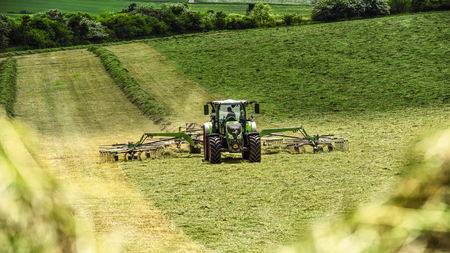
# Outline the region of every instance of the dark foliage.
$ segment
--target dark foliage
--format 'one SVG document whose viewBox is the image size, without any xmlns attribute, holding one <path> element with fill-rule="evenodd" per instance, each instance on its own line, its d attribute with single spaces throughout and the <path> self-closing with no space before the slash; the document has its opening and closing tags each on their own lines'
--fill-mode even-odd
<svg viewBox="0 0 450 253">
<path fill-rule="evenodd" d="M 358 17 L 364 17 L 362 18 L 372 17 L 390 14 L 389 10 L 390 8 L 386 0 L 319 0 L 315 5 L 312 11 L 312 19 L 316 21 L 325 21 L 327 22 L 343 20 L 347 20 Z"/>
<path fill-rule="evenodd" d="M 117 13 L 104 13 L 97 16 L 86 13 L 62 13 L 57 9 L 53 9 L 46 12 L 23 16 L 17 19 L 0 17 L 0 50 L 9 51 L 19 48 L 23 50 L 63 47 L 96 43 L 114 42 L 118 41 L 148 38 L 213 30 L 234 29 L 246 29 L 258 27 L 253 17 L 229 17 L 226 13 L 210 11 L 204 13 L 192 11 L 187 4 L 177 3 L 163 5 L 160 9 L 150 5 L 137 6 L 133 3 L 127 9 Z"/>
<path fill-rule="evenodd" d="M 13 109 L 13 105 L 15 100 L 16 94 L 16 87 L 17 65 L 17 59 L 10 57 L 2 61 L 0 65 L 0 104 L 4 107 L 6 112 L 10 117 L 14 117 Z"/>
</svg>

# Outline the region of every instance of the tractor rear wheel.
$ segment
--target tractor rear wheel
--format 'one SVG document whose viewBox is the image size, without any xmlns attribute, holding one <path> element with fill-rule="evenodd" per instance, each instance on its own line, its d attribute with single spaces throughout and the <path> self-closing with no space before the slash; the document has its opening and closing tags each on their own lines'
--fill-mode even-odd
<svg viewBox="0 0 450 253">
<path fill-rule="evenodd" d="M 215 164 L 220 164 L 221 162 L 221 156 L 220 149 L 221 147 L 220 138 L 216 136 L 211 136 L 207 139 L 209 139 L 209 145 L 208 143 L 209 149 L 209 162 Z"/>
<path fill-rule="evenodd" d="M 260 136 L 258 135 L 253 135 L 249 136 L 249 161 L 252 162 L 261 162 L 261 143 Z"/>
</svg>

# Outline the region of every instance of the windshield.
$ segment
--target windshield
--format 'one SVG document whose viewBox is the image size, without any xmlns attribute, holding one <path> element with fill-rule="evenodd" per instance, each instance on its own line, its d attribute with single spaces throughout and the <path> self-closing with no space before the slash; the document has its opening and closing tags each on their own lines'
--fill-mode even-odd
<svg viewBox="0 0 450 253">
<path fill-rule="evenodd" d="M 245 112 L 243 104 L 221 104 L 219 108 L 219 119 L 221 122 L 224 118 L 227 121 L 234 120 L 238 121 L 241 120 L 245 120 Z"/>
</svg>

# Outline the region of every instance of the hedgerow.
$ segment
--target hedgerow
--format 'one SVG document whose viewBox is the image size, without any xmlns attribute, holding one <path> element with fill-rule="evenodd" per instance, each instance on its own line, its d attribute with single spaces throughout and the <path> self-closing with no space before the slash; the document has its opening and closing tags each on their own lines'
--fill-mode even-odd
<svg viewBox="0 0 450 253">
<path fill-rule="evenodd" d="M 14 117 L 13 107 L 16 95 L 16 88 L 17 66 L 17 59 L 10 57 L 3 61 L 0 65 L 0 104 L 4 107 L 6 112 L 10 117 Z"/>
<path fill-rule="evenodd" d="M 343 20 L 348 20 L 353 18 L 360 17 L 364 18 L 390 14 L 389 10 L 390 10 L 387 0 L 319 0 L 313 8 L 311 18 L 315 21 L 325 21 L 327 22 Z"/>
<path fill-rule="evenodd" d="M 127 70 L 121 66 L 120 62 L 112 52 L 102 47 L 92 45 L 87 48 L 102 60 L 101 61 L 109 75 L 110 75 L 118 86 L 122 89 L 129 101 L 136 105 L 141 110 L 144 115 L 148 116 L 156 123 L 160 123 L 166 119 L 170 115 L 169 112 L 144 90 L 140 86 L 134 79 L 134 78 L 129 75 Z"/>
<path fill-rule="evenodd" d="M 144 5 L 140 6 L 130 5 L 129 9 L 118 13 L 111 12 L 94 15 L 87 13 L 62 13 L 58 9 L 53 9 L 46 12 L 24 15 L 16 19 L 0 15 L 0 50 L 9 51 L 66 47 L 80 45 L 95 44 L 137 39 L 143 39 L 189 33 L 228 29 L 247 29 L 273 23 L 273 16 L 268 16 L 270 22 L 263 17 L 259 17 L 258 22 L 254 21 L 258 15 L 231 17 L 222 12 L 208 12 L 204 13 L 192 11 L 187 4 L 177 3 L 163 5 L 160 9 L 150 5 Z M 269 8 L 267 4 L 263 7 Z"/>
</svg>

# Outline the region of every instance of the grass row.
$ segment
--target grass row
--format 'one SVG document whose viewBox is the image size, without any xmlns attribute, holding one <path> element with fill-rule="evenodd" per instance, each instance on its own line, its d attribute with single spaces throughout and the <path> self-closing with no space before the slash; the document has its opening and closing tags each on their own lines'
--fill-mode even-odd
<svg viewBox="0 0 450 253">
<path fill-rule="evenodd" d="M 247 99 L 261 101 L 262 115 L 270 119 L 299 118 L 320 113 L 347 112 L 353 113 L 395 110 L 408 107 L 423 107 L 448 105 L 450 101 L 450 90 L 446 88 L 450 85 L 450 56 L 448 34 L 450 34 L 450 19 L 449 12 L 431 13 L 399 16 L 313 25 L 239 31 L 214 36 L 155 40 L 149 44 L 167 57 L 169 61 L 189 78 L 220 98 Z"/>
<path fill-rule="evenodd" d="M 92 45 L 87 48 L 90 51 L 100 58 L 106 70 L 116 83 L 126 95 L 128 99 L 140 109 L 144 115 L 148 116 L 156 123 L 161 123 L 170 114 L 165 108 L 156 102 L 147 92 L 143 90 L 135 80 L 130 76 L 125 68 L 121 66 L 120 62 L 112 52 L 102 47 Z"/>
<path fill-rule="evenodd" d="M 7 52 L 0 53 L 0 57 L 7 57 L 16 56 L 33 54 L 42 53 L 71 50 L 82 49 L 89 47 L 86 45 L 81 45 L 79 46 L 66 47 L 52 48 L 41 49 L 29 50 L 19 50 Z"/>
<path fill-rule="evenodd" d="M 0 67 L 0 104 L 4 107 L 6 112 L 10 117 L 14 117 L 14 112 L 13 108 L 15 100 L 16 94 L 16 89 L 17 67 L 17 59 L 10 57 L 1 62 Z"/>
</svg>

